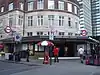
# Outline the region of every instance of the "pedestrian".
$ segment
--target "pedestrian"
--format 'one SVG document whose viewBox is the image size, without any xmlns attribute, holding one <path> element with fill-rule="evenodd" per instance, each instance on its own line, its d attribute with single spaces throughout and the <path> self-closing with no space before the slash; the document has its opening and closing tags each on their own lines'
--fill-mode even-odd
<svg viewBox="0 0 100 75">
<path fill-rule="evenodd" d="M 65 52 L 64 56 L 67 56 L 68 47 L 65 47 Z"/>
<path fill-rule="evenodd" d="M 29 53 L 30 49 L 28 48 L 26 51 L 26 61 L 29 62 Z"/>
<path fill-rule="evenodd" d="M 84 50 L 81 46 L 78 51 L 80 58 L 81 63 L 83 63 L 83 62 Z"/>
<path fill-rule="evenodd" d="M 54 57 L 54 62 L 59 62 L 58 55 L 59 57 L 59 47 L 58 49 L 55 45 L 54 47 L 54 51 L 53 49 Z"/>
</svg>

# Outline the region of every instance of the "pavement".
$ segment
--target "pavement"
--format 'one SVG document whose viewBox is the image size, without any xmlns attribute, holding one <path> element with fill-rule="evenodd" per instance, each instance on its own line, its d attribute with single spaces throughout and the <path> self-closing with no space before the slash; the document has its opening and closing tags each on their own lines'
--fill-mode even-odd
<svg viewBox="0 0 100 75">
<path fill-rule="evenodd" d="M 0 61 L 0 75 L 9 75 L 17 73 L 26 71 L 39 68 L 43 66 L 35 65 L 30 65 L 20 64 L 12 63 L 4 62 Z"/>
<path fill-rule="evenodd" d="M 21 60 L 22 61 L 18 62 L 7 60 L 3 57 L 0 57 L 0 61 L 10 63 L 22 64 L 27 65 L 43 65 L 42 62 L 43 64 L 43 60 L 41 60 L 29 59 L 29 62 L 26 62 L 26 58 L 21 58 Z"/>
<path fill-rule="evenodd" d="M 52 60 L 52 65 L 46 64 L 42 64 L 43 62 L 43 60 L 34 60 L 30 59 L 30 62 L 26 62 L 26 59 L 20 59 L 23 61 L 19 62 L 15 62 L 6 60 L 1 60 L 0 63 L 0 75 L 100 75 L 100 66 L 95 66 L 87 65 L 80 63 L 80 61 L 76 59 L 72 60 L 60 59 L 60 62 L 58 63 L 54 63 Z"/>
<path fill-rule="evenodd" d="M 80 59 L 80 57 L 57 57 L 62 60 L 67 60 L 65 59 L 69 60 L 73 60 Z M 42 57 L 37 58 L 41 60 L 42 59 L 43 60 L 45 58 Z M 54 59 L 54 57 L 51 58 Z"/>
<path fill-rule="evenodd" d="M 19 64 L 32 65 L 43 65 L 43 59 L 45 58 L 42 57 L 37 60 L 33 59 L 30 58 L 29 60 L 31 61 L 27 62 L 26 63 L 26 58 L 21 58 L 21 61 L 20 62 L 10 61 L 5 59 L 5 57 L 0 56 L 0 61 L 4 62 L 13 63 Z M 80 58 L 78 57 L 59 57 L 59 59 L 64 60 L 78 60 Z M 52 59 L 54 59 L 53 56 Z"/>
<path fill-rule="evenodd" d="M 30 70 L 22 72 L 11 74 L 12 75 L 100 75 L 100 67 L 96 66 L 93 66 L 81 64 L 79 60 L 60 60 L 60 62 L 58 63 L 54 63 L 51 65 L 47 65 L 41 68 L 35 69 Z"/>
</svg>

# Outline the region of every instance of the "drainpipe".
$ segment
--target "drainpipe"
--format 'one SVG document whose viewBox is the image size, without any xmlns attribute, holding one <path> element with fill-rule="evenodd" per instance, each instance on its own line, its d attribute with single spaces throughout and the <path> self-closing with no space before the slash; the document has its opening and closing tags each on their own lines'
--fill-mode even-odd
<svg viewBox="0 0 100 75">
<path fill-rule="evenodd" d="M 24 11 L 23 22 L 23 38 L 25 34 L 25 10 L 26 0 L 24 0 Z"/>
</svg>

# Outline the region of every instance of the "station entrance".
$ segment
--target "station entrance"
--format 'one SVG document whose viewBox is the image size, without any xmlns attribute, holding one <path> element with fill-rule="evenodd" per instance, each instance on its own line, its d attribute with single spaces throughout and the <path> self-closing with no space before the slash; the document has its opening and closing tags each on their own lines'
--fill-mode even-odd
<svg viewBox="0 0 100 75">
<path fill-rule="evenodd" d="M 62 44 L 57 44 L 57 46 L 59 49 L 59 57 L 74 57 L 75 52 L 73 51 L 75 51 L 74 44 L 75 43 L 68 43 L 64 44 L 66 43 L 60 43 Z M 65 56 L 65 47 L 67 47 L 67 54 Z"/>
</svg>

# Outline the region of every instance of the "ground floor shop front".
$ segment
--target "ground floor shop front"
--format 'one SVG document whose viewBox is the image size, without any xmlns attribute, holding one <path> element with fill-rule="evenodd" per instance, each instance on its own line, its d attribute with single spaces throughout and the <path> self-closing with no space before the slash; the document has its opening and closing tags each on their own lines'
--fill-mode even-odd
<svg viewBox="0 0 100 75">
<path fill-rule="evenodd" d="M 24 37 L 21 42 L 14 43 L 16 42 L 9 40 L 11 41 L 7 40 L 3 40 L 4 46 L 4 51 L 8 53 L 18 52 L 19 51 L 23 53 L 21 54 L 24 54 L 28 47 L 30 50 L 30 55 L 34 55 L 33 56 L 35 55 L 39 56 L 43 56 L 44 52 L 44 47 L 42 46 L 38 46 L 37 43 L 41 41 L 45 40 L 53 42 L 55 46 L 59 48 L 59 57 L 73 57 L 78 56 L 78 49 L 81 47 L 83 47 L 86 53 L 90 53 L 92 48 L 93 48 L 94 45 L 98 44 L 98 41 L 90 39 L 88 38 L 90 37 L 65 37 L 59 38 L 61 37 L 55 37 L 54 40 L 49 40 L 48 37 L 42 37 L 36 36 L 38 37 Z M 45 49 L 49 49 L 48 47 Z M 67 51 L 66 53 L 66 49 L 67 47 Z"/>
</svg>

